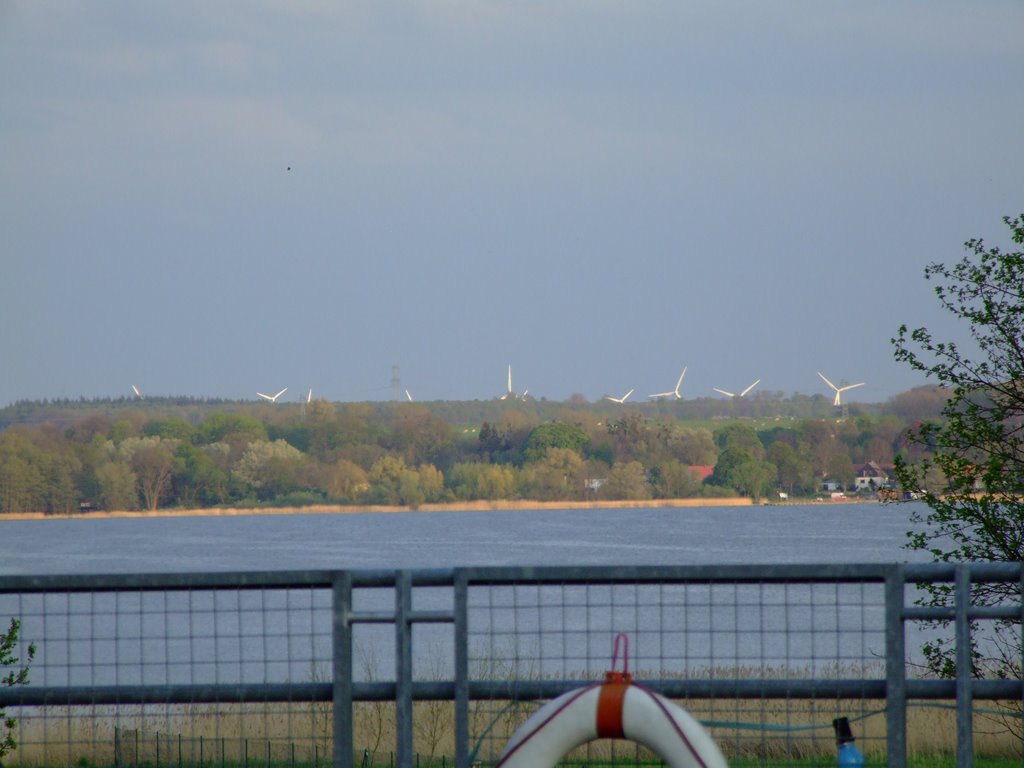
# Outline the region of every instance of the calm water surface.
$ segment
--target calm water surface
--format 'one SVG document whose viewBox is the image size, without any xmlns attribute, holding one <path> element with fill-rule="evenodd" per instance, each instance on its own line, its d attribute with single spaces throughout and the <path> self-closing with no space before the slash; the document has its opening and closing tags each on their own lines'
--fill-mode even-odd
<svg viewBox="0 0 1024 768">
<path fill-rule="evenodd" d="M 256 515 L 250 516 L 24 520 L 0 520 L 0 574 L 42 574 L 360 568 L 442 568 L 469 565 L 562 565 L 896 562 L 922 558 L 903 549 L 912 506 L 869 503 L 738 507 L 513 511 Z"/>
<path fill-rule="evenodd" d="M 0 575 L 190 572 L 241 570 L 443 568 L 465 565 L 638 565 L 875 562 L 906 561 L 911 554 L 903 549 L 911 508 L 873 504 L 659 509 L 319 514 L 0 521 Z M 625 588 L 612 609 L 600 608 L 609 588 L 551 586 L 523 594 L 544 604 L 530 610 L 500 591 L 485 601 L 471 618 L 496 636 L 540 643 L 523 657 L 551 675 L 607 661 L 608 637 L 624 629 L 635 636 L 634 656 L 653 665 L 773 664 L 806 667 L 826 658 L 873 659 L 885 648 L 879 586 L 869 597 L 857 587 L 791 590 L 781 586 L 727 587 L 721 595 L 699 586 Z M 105 594 L 0 595 L 0 616 L 21 615 L 25 634 L 41 646 L 32 684 L 65 685 L 308 680 L 313 668 L 330 660 L 330 591 L 323 589 L 245 593 L 201 591 Z M 450 644 L 450 627 L 418 627 L 417 664 L 430 664 L 448 656 L 432 650 Z M 393 659 L 393 629 L 374 625 L 361 628 L 355 642 L 381 659 Z M 450 593 L 426 593 L 422 608 L 451 608 Z M 370 590 L 364 610 L 385 610 L 393 597 Z M 520 647 L 510 650 L 487 649 L 487 659 L 509 653 L 508 664 L 519 663 Z M 806 631 L 820 623 L 852 628 L 840 634 Z M 676 661 L 663 660 L 661 642 L 678 649 Z M 560 643 L 578 643 L 569 662 Z M 755 622 L 744 630 L 736 621 Z"/>
</svg>

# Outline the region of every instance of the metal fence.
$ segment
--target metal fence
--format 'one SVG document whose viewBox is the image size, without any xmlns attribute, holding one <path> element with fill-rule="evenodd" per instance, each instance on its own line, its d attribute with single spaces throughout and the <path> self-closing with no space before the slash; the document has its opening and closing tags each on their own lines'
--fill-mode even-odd
<svg viewBox="0 0 1024 768">
<path fill-rule="evenodd" d="M 0 620 L 21 620 L 21 658 L 33 642 L 38 648 L 27 686 L 0 686 L 0 708 L 16 721 L 17 749 L 5 758 L 8 766 L 251 766 L 493 765 L 514 730 L 544 701 L 601 677 L 611 667 L 613 640 L 621 632 L 629 639 L 629 665 L 636 680 L 676 701 L 705 725 L 733 765 L 834 764 L 833 717 L 849 717 L 862 750 L 874 761 L 900 767 L 916 756 L 948 752 L 964 767 L 981 753 L 1021 758 L 1022 565 L 1018 564 L 475 568 L 436 571 L 333 571 L 42 577 L 0 576 Z M 601 739 L 567 757 L 576 764 L 662 765 L 654 754 L 629 742 Z M 955 676 L 946 680 L 924 672 L 921 645 L 946 640 L 956 645 Z M 1003 666 L 979 666 L 971 653 L 994 636 L 1005 639 Z M 952 597 L 950 608 L 918 607 L 922 583 L 942 584 Z"/>
</svg>

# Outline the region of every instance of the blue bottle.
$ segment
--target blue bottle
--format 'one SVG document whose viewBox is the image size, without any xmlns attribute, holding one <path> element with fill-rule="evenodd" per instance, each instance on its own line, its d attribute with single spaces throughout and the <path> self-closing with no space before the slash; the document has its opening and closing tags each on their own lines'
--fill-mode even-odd
<svg viewBox="0 0 1024 768">
<path fill-rule="evenodd" d="M 837 744 L 837 764 L 840 768 L 851 766 L 865 766 L 864 756 L 856 746 L 847 717 L 841 717 L 833 720 L 833 727 L 835 732 Z"/>
</svg>

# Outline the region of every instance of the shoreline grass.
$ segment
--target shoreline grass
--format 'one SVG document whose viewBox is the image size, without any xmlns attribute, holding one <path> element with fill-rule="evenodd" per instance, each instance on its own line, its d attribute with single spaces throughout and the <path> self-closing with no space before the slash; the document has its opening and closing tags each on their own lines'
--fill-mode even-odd
<svg viewBox="0 0 1024 768">
<path fill-rule="evenodd" d="M 118 707 L 47 707 L 17 713 L 19 746 L 5 763 L 10 768 L 141 766 L 208 766 L 212 768 L 237 768 L 250 765 L 313 768 L 330 762 L 332 710 L 328 702 L 293 702 L 289 704 L 155 705 Z M 886 727 L 882 701 L 790 700 L 767 703 L 761 700 L 680 702 L 686 710 L 706 725 L 732 766 L 802 766 L 835 765 L 835 748 L 830 723 L 837 712 L 865 715 L 854 729 L 868 765 L 885 765 Z M 956 734 L 954 710 L 910 706 L 907 715 L 907 754 L 909 766 L 955 766 Z M 475 700 L 470 709 L 470 749 L 478 751 L 477 765 L 492 765 L 511 736 L 539 705 L 536 701 L 513 706 L 507 700 Z M 454 704 L 446 701 L 415 701 L 413 714 L 414 748 L 423 766 L 451 764 L 454 751 Z M 388 765 L 396 744 L 396 707 L 389 702 L 358 702 L 354 714 L 353 750 L 359 763 L 365 750 L 369 766 Z M 661 765 L 650 751 L 623 740 L 598 740 L 571 751 L 559 765 Z M 976 712 L 974 726 L 975 766 L 990 768 L 1023 764 L 1021 739 L 1007 729 L 998 733 Z M 744 723 L 742 728 L 709 723 L 730 715 Z"/>
<path fill-rule="evenodd" d="M 688 508 L 742 506 L 755 506 L 749 497 L 722 497 L 619 501 L 554 501 L 506 500 L 428 503 L 416 507 L 376 505 L 351 506 L 343 505 L 315 505 L 296 507 L 214 508 L 181 509 L 171 508 L 148 511 L 139 510 L 125 511 L 95 511 L 65 514 L 49 514 L 41 512 L 0 513 L 0 520 L 75 519 L 99 519 L 155 517 L 184 517 L 315 514 L 366 514 L 389 513 L 518 511 L 543 510 L 670 508 Z"/>
</svg>

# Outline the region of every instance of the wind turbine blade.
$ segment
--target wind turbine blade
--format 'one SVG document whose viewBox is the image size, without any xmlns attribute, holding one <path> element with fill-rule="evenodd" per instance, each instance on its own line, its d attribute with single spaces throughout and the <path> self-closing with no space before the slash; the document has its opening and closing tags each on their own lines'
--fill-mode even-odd
<svg viewBox="0 0 1024 768">
<path fill-rule="evenodd" d="M 134 383 L 131 387 L 136 396 L 140 399 L 142 399 L 142 395 L 140 391 Z"/>
<path fill-rule="evenodd" d="M 760 379 L 758 379 L 741 392 L 739 396 L 742 397 L 746 396 L 750 391 L 760 383 Z"/>
<path fill-rule="evenodd" d="M 735 394 L 721 389 L 715 388 L 713 388 L 713 392 L 714 391 L 731 398 L 735 397 Z"/>
<path fill-rule="evenodd" d="M 256 394 L 260 397 L 269 401 L 273 401 L 274 398 L 270 396 L 263 393 L 257 392 Z"/>
<path fill-rule="evenodd" d="M 312 389 L 310 388 L 307 395 L 307 403 L 311 402 L 312 396 Z"/>
<path fill-rule="evenodd" d="M 680 397 L 679 392 L 682 383 L 687 371 L 687 367 L 684 367 L 678 380 L 674 392 L 677 398 Z"/>
<path fill-rule="evenodd" d="M 508 367 L 508 383 L 507 381 L 508 393 L 511 394 L 512 392 L 512 377 L 511 364 Z"/>
<path fill-rule="evenodd" d="M 819 376 L 828 386 L 834 390 L 838 390 L 838 388 L 827 378 L 820 372 L 817 372 Z"/>
<path fill-rule="evenodd" d="M 623 402 L 631 396 L 635 390 L 631 389 L 621 398 L 621 402 Z"/>
<path fill-rule="evenodd" d="M 273 398 L 276 402 L 276 399 L 280 397 L 283 393 L 287 391 L 288 388 L 286 387 L 276 394 Z"/>
<path fill-rule="evenodd" d="M 681 396 L 679 391 L 687 370 L 685 366 L 676 383 L 674 390 L 671 391 L 656 393 L 647 396 L 652 399 L 656 398 L 669 398 L 673 397 L 680 400 Z"/>
<path fill-rule="evenodd" d="M 836 392 L 833 403 L 837 407 L 841 405 L 841 390 L 837 389 Z"/>
<path fill-rule="evenodd" d="M 845 391 L 865 385 L 866 383 L 862 382 L 856 384 L 848 385 L 841 387 L 839 391 Z"/>
<path fill-rule="evenodd" d="M 413 398 L 408 389 L 406 389 L 405 392 L 408 401 L 413 401 Z"/>
</svg>

